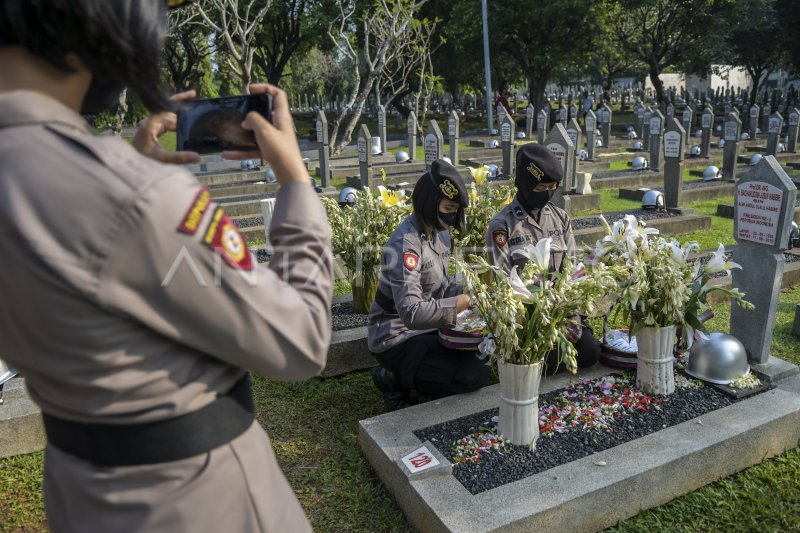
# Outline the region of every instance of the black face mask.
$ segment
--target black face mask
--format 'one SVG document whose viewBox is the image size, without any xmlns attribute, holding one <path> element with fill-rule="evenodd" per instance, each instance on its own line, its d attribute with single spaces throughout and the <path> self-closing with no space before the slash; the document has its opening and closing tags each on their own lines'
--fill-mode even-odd
<svg viewBox="0 0 800 533">
<path fill-rule="evenodd" d="M 527 211 L 538 210 L 542 209 L 552 198 L 556 190 L 536 192 L 532 190 L 519 190 L 517 195 L 520 203 Z"/>
<path fill-rule="evenodd" d="M 90 115 L 96 114 L 106 110 L 114 106 L 118 103 L 120 96 L 125 89 L 125 85 L 117 81 L 93 75 L 88 91 L 83 101 L 81 109 L 81 114 Z"/>
<path fill-rule="evenodd" d="M 439 211 L 438 214 L 438 225 L 440 230 L 444 230 L 455 225 L 456 224 L 458 212 L 446 213 Z"/>
</svg>

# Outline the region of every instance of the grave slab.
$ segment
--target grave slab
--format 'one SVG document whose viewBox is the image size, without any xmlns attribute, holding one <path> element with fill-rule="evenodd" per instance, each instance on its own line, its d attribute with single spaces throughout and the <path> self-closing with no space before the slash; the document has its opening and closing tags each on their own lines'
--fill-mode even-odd
<svg viewBox="0 0 800 533">
<path fill-rule="evenodd" d="M 800 434 L 800 395 L 779 387 L 702 416 L 702 432 L 697 418 L 627 443 L 503 486 L 473 495 L 451 475 L 410 475 L 399 459 L 423 445 L 412 431 L 498 406 L 499 385 L 494 385 L 472 394 L 458 395 L 364 420 L 359 423 L 359 443 L 371 465 L 393 495 L 413 526 L 421 531 L 485 532 L 492 531 L 561 531 L 567 523 L 571 531 L 595 531 L 612 525 L 645 509 L 663 504 L 681 495 L 760 462 L 797 445 Z M 561 375 L 543 379 L 541 393 L 569 385 L 576 377 Z M 609 373 L 611 369 L 597 366 L 581 373 L 580 377 L 590 379 Z"/>
<path fill-rule="evenodd" d="M 41 411 L 37 405 L 30 399 L 24 386 L 24 379 L 18 377 L 4 383 L 4 402 L 0 407 L 0 458 L 30 453 L 43 449 L 46 443 L 46 438 L 42 422 Z"/>
</svg>

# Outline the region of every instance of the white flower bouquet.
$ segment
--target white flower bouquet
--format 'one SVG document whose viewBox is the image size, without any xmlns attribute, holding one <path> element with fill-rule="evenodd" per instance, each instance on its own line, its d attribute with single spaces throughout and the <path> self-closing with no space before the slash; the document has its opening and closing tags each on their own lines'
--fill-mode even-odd
<svg viewBox="0 0 800 533">
<path fill-rule="evenodd" d="M 590 272 L 566 259 L 561 272 L 549 273 L 550 249 L 552 238 L 547 238 L 518 252 L 530 259 L 519 273 L 515 267 L 509 274 L 491 265 L 482 257 L 474 255 L 470 257 L 474 266 L 459 261 L 458 267 L 465 275 L 465 291 L 470 295 L 473 306 L 485 320 L 488 335 L 483 344 L 483 351 L 506 363 L 522 365 L 542 362 L 554 348 L 559 348 L 559 357 L 570 371 L 575 372 L 577 368 L 575 348 L 566 336 L 566 328 L 574 316 L 581 313 L 593 314 L 595 301 L 617 286 L 617 278 L 623 273 L 619 267 L 598 264 Z M 490 272 L 494 281 L 488 284 L 481 281 L 479 273 Z"/>
<path fill-rule="evenodd" d="M 405 191 L 391 191 L 380 185 L 377 196 L 369 189 L 357 192 L 355 202 L 352 206 L 341 207 L 334 199 L 322 196 L 332 233 L 332 243 L 333 251 L 340 256 L 348 271 L 353 289 L 354 305 L 357 312 L 368 313 L 377 288 L 382 249 L 390 236 L 412 209 L 406 200 Z"/>
<path fill-rule="evenodd" d="M 714 291 L 721 291 L 727 294 L 743 307 L 752 308 L 751 304 L 743 299 L 745 295 L 736 289 L 709 283 L 717 273 L 741 267 L 735 263 L 726 260 L 724 246 L 720 245 L 710 260 L 704 263 L 700 260 L 690 261 L 689 254 L 699 251 L 699 245 L 695 241 L 682 246 L 674 239 L 668 240 L 660 236 L 656 228 L 648 228 L 633 215 L 628 215 L 610 226 L 601 215 L 607 235 L 592 248 L 583 249 L 583 259 L 589 272 L 599 267 L 603 273 L 610 267 L 621 267 L 626 272 L 614 294 L 618 299 L 617 309 L 623 320 L 629 324 L 629 336 L 633 336 L 644 327 L 665 327 L 675 325 L 683 329 L 682 341 L 693 338 L 694 329 L 705 331 L 702 321 L 698 317 L 707 307 L 707 295 Z"/>
</svg>

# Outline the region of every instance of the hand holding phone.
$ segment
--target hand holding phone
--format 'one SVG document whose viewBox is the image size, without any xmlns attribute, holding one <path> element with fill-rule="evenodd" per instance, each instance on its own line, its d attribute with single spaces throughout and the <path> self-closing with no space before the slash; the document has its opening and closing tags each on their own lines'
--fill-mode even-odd
<svg viewBox="0 0 800 533">
<path fill-rule="evenodd" d="M 191 151 L 167 151 L 160 145 L 159 138 L 168 132 L 176 130 L 177 116 L 171 112 L 162 112 L 151 115 L 140 124 L 133 139 L 132 144 L 141 154 L 163 163 L 178 164 L 195 163 L 201 161 L 198 153 Z M 195 90 L 189 90 L 174 95 L 171 99 L 175 101 L 192 100 L 196 95 Z"/>
<path fill-rule="evenodd" d="M 257 150 L 258 146 L 253 131 L 242 128 L 242 124 L 249 112 L 257 112 L 269 122 L 272 118 L 272 96 L 266 92 L 257 94 L 243 95 L 187 101 L 182 104 L 178 113 L 177 138 L 177 150 L 182 151 L 190 150 L 200 153 L 221 152 L 225 150 Z"/>
<path fill-rule="evenodd" d="M 309 175 L 301 155 L 291 114 L 289 110 L 288 99 L 285 92 L 277 87 L 269 84 L 252 84 L 249 88 L 252 94 L 265 93 L 271 95 L 273 106 L 271 123 L 259 114 L 251 111 L 242 124 L 242 127 L 254 133 L 260 151 L 225 151 L 222 156 L 229 159 L 247 159 L 255 157 L 261 157 L 269 162 L 278 180 L 282 185 L 292 182 L 300 182 L 308 185 Z"/>
</svg>

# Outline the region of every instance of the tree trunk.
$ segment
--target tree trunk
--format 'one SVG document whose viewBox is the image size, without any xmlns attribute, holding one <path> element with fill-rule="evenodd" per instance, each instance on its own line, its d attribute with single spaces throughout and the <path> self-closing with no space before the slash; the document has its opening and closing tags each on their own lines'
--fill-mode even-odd
<svg viewBox="0 0 800 533">
<path fill-rule="evenodd" d="M 547 83 L 547 78 L 548 72 L 540 72 L 532 71 L 527 74 L 530 93 L 529 94 L 529 101 L 534 103 L 534 107 L 537 113 L 543 108 L 545 101 L 545 91 Z"/>
<path fill-rule="evenodd" d="M 649 75 L 651 82 L 655 88 L 656 94 L 656 103 L 660 106 L 664 100 L 664 89 L 663 84 L 659 77 L 660 71 L 657 66 L 651 66 L 649 70 Z"/>
</svg>

